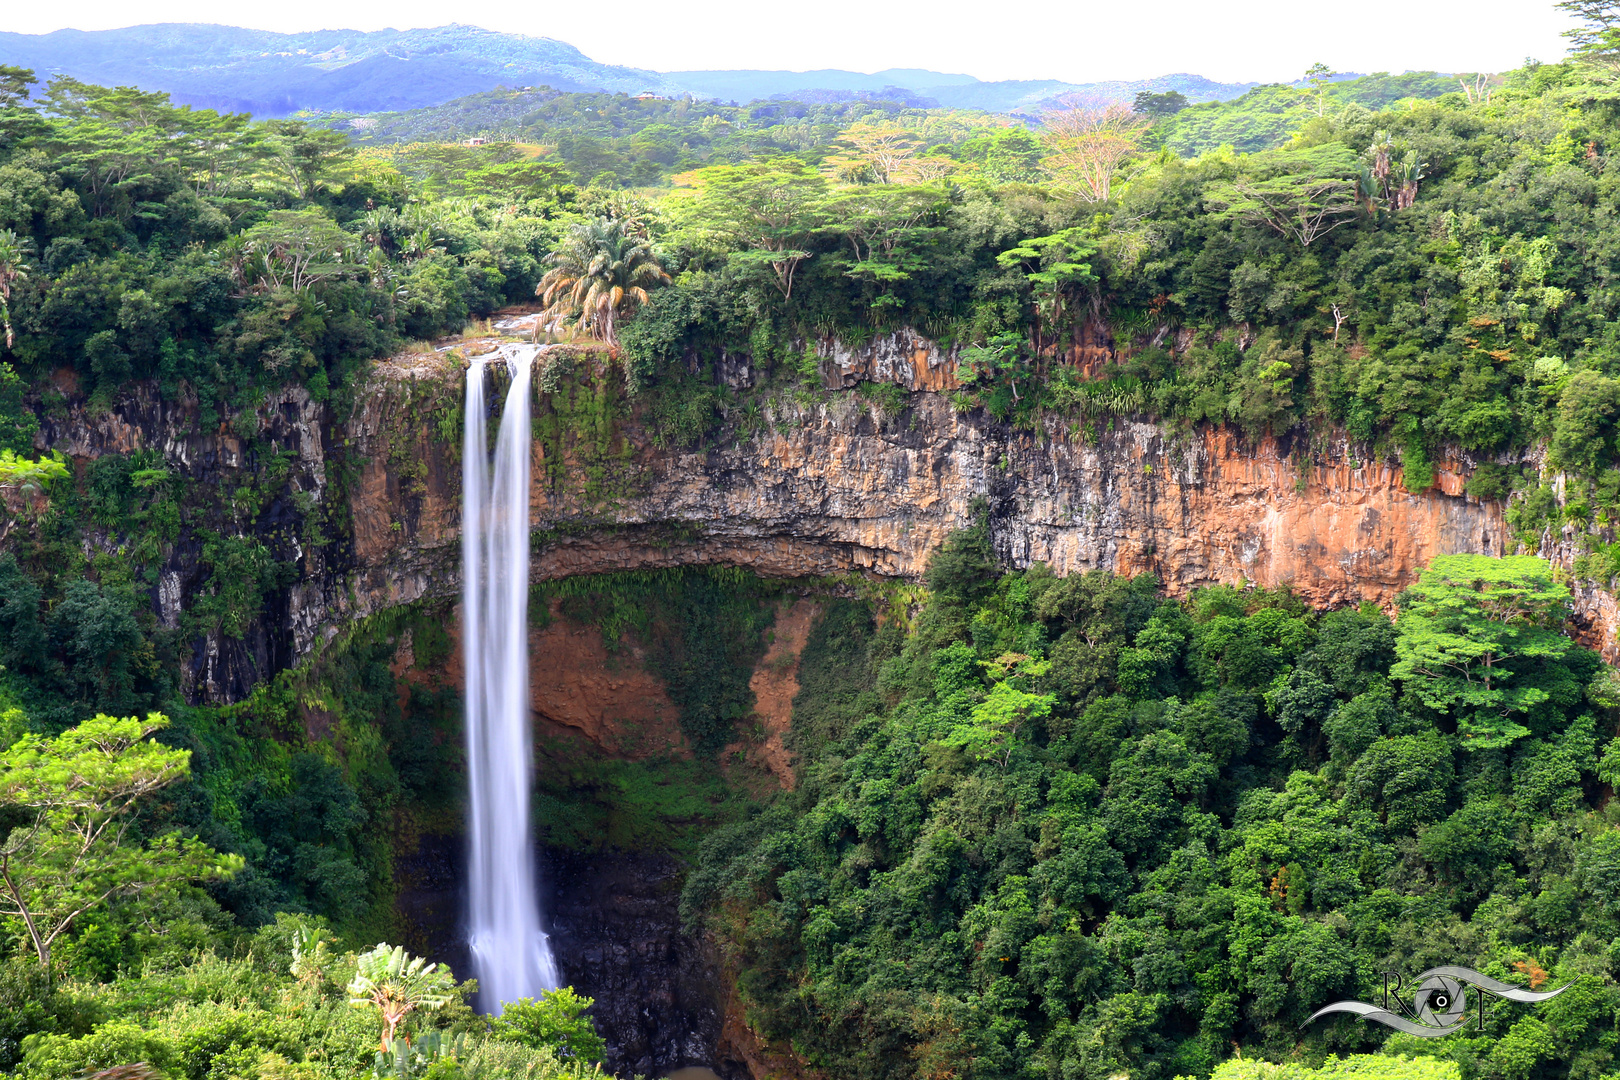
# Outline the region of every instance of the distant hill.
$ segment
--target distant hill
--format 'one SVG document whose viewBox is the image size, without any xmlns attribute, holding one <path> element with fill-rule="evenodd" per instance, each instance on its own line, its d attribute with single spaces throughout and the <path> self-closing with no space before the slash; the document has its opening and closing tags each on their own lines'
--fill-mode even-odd
<svg viewBox="0 0 1620 1080">
<path fill-rule="evenodd" d="M 676 71 L 664 73 L 664 78 L 701 97 L 740 102 L 790 97 L 800 100 L 805 92 L 845 92 L 853 94 L 876 94 L 896 88 L 930 96 L 934 87 L 977 83 L 976 79 L 966 74 L 949 74 L 918 69 L 893 69 L 867 74 L 836 69 L 822 69 L 802 72 L 763 70 Z"/>
<path fill-rule="evenodd" d="M 0 33 L 0 62 L 33 68 L 43 75 L 63 73 L 91 82 L 166 91 L 179 103 L 276 117 L 303 110 L 362 112 L 392 111 L 430 106 L 499 86 L 547 85 L 562 90 L 652 91 L 676 96 L 683 91 L 654 72 L 597 63 L 567 43 L 458 25 L 403 31 L 324 31 L 284 34 L 213 25 L 168 23 L 92 32 L 65 30 L 43 35 Z"/>
<path fill-rule="evenodd" d="M 1207 102 L 1187 107 L 1156 126 L 1151 139 L 1187 158 L 1227 145 L 1239 152 L 1254 152 L 1282 145 L 1319 114 L 1314 91 L 1300 85 L 1274 84 L 1256 87 L 1237 98 L 1222 102 Z M 1336 110 L 1353 103 L 1376 111 L 1404 99 L 1433 99 L 1460 89 L 1454 78 L 1431 72 L 1410 72 L 1398 76 L 1385 73 L 1337 78 L 1325 90 L 1323 106 Z"/>
<path fill-rule="evenodd" d="M 989 82 L 934 89 L 931 93 L 945 106 L 1001 112 L 1039 111 L 1059 98 L 1076 100 L 1088 105 L 1105 105 L 1112 102 L 1131 102 L 1141 90 L 1156 93 L 1178 91 L 1195 103 L 1229 100 L 1241 96 L 1258 83 L 1221 83 L 1196 75 L 1181 73 L 1134 81 L 1106 81 L 1080 84 L 1046 80 Z"/>
<path fill-rule="evenodd" d="M 1194 102 L 1221 101 L 1238 97 L 1258 83 L 1221 83 L 1191 74 L 1174 74 L 1146 80 L 1074 83 L 1057 80 L 981 81 L 970 76 L 915 69 L 889 69 L 868 75 L 834 68 L 802 72 L 758 70 L 664 72 L 664 78 L 700 96 L 742 102 L 769 99 L 790 99 L 804 101 L 852 100 L 863 97 L 912 104 L 1002 112 L 1036 109 L 1056 98 L 1071 95 L 1096 103 L 1132 100 L 1138 91 L 1147 90 L 1157 93 L 1176 90 Z"/>
<path fill-rule="evenodd" d="M 802 72 L 753 70 L 659 72 L 598 63 L 564 42 L 455 24 L 429 29 L 366 32 L 339 30 L 283 34 L 207 24 L 165 23 L 93 32 L 65 30 L 43 35 L 0 33 L 0 62 L 33 68 L 43 76 L 61 73 L 92 82 L 169 92 L 177 103 L 277 117 L 304 110 L 357 113 L 394 112 L 434 106 L 501 87 L 547 86 L 564 91 L 650 92 L 667 98 L 685 95 L 744 103 L 775 98 L 814 102 L 885 100 L 916 107 L 940 106 L 1002 112 L 1037 109 L 1055 97 L 1073 94 L 1090 101 L 1130 100 L 1138 90 L 1178 90 L 1194 102 L 1230 100 L 1257 84 L 1218 83 L 1195 75 L 1178 74 L 1134 82 L 1072 83 L 1054 80 L 981 81 L 965 74 L 896 68 L 869 74 L 832 69 Z"/>
</svg>

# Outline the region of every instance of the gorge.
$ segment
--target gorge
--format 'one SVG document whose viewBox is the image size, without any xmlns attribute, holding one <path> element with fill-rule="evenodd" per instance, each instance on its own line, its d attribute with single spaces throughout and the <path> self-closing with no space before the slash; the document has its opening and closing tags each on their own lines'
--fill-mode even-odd
<svg viewBox="0 0 1620 1080">
<path fill-rule="evenodd" d="M 64 413 L 46 418 L 40 441 L 81 461 L 157 448 L 174 467 L 202 480 L 253 471 L 255 451 L 291 456 L 285 506 L 300 489 L 341 506 L 353 535 L 321 548 L 281 539 L 300 570 L 241 637 L 212 636 L 184 667 L 188 695 L 199 701 L 231 702 L 276 666 L 306 664 L 348 639 L 346 627 L 424 604 L 452 619 L 452 655 L 466 650 L 467 715 L 507 716 L 525 700 L 539 736 L 579 747 L 544 761 L 567 771 L 573 754 L 638 761 L 654 746 L 688 747 L 660 678 L 643 652 L 612 656 L 563 622 L 526 632 L 534 667 L 524 686 L 510 683 L 528 657 L 510 653 L 520 639 L 477 627 L 522 625 L 522 603 L 498 584 L 522 540 L 499 529 L 519 522 L 479 494 L 527 499 L 532 580 L 566 582 L 584 575 L 706 566 L 738 566 L 808 595 L 854 595 L 878 582 L 917 582 L 933 550 L 984 506 L 996 555 L 1013 567 L 1045 562 L 1064 574 L 1095 568 L 1156 574 L 1171 596 L 1211 583 L 1288 585 L 1317 607 L 1386 606 L 1433 556 L 1455 552 L 1504 553 L 1510 544 L 1503 504 L 1462 494 L 1467 459 L 1453 458 L 1428 492 L 1405 491 L 1398 466 L 1346 441 L 1295 432 L 1253 443 L 1223 428 L 1178 429 L 1123 415 L 1088 436 L 1056 424 L 1033 434 L 951 407 L 952 358 L 909 332 L 854 350 L 824 347 L 817 391 L 809 402 L 781 399 L 758 431 L 729 426 L 696 450 L 657 447 L 602 353 L 474 340 L 434 354 L 403 355 L 375 364 L 344 417 L 291 388 L 259 408 L 252 437 L 196 431 L 191 407 L 138 385 L 100 415 L 71 399 Z M 550 860 L 565 882 L 608 875 L 584 890 L 545 885 L 575 940 L 560 942 L 561 979 L 620 995 L 601 1013 L 615 1063 L 636 1068 L 724 1064 L 725 1076 L 771 1052 L 751 1042 L 728 1009 L 720 983 L 694 987 L 683 973 L 719 962 L 673 930 L 673 893 L 630 899 L 655 863 L 617 872 L 609 853 Z M 509 943 L 546 941 L 536 924 L 518 928 L 522 866 L 513 767 L 528 757 L 510 740 L 469 752 L 473 823 L 466 862 L 449 847 L 450 876 L 406 896 L 426 913 L 419 946 L 460 957 L 444 921 L 470 899 L 479 980 L 500 1001 L 557 981 L 549 960 Z M 482 475 L 486 374 L 505 365 L 480 359 L 497 345 L 511 372 L 492 476 Z M 754 784 L 792 786 L 794 773 L 780 739 L 791 723 L 792 685 L 768 722 L 777 750 L 761 750 Z M 199 568 L 180 545 L 155 589 L 164 620 L 179 621 L 177 598 L 197 592 Z M 1596 642 L 1612 651 L 1612 598 L 1584 589 L 1578 603 Z M 844 386 L 881 379 L 903 391 L 904 408 L 888 413 Z M 652 1034 L 622 994 L 680 1002 Z M 648 951 L 614 945 L 616 918 L 642 919 Z M 394 664 L 406 679 L 434 686 L 442 674 L 419 669 L 407 640 Z M 483 762 L 507 784 L 506 809 L 484 799 L 494 786 L 478 781 Z M 520 405 L 534 401 L 536 437 L 525 462 L 513 451 L 530 425 Z M 321 710 L 304 708 L 301 721 L 312 735 L 324 730 Z M 477 519 L 494 525 L 481 543 L 464 542 Z M 497 849 L 475 838 L 489 828 L 508 830 Z M 743 382 L 762 377 L 743 363 L 729 376 Z M 490 953 L 508 969 L 480 955 L 484 940 L 505 940 Z M 479 882 L 491 882 L 499 895 L 479 900 Z M 274 536 L 302 535 L 296 519 Z M 426 866 L 405 848 L 402 866 Z M 538 388 L 524 386 L 532 361 Z"/>
</svg>

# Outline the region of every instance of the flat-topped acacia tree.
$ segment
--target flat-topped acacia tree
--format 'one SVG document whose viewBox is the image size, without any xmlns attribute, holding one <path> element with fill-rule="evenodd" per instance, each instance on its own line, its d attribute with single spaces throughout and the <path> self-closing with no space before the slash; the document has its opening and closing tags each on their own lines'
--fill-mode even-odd
<svg viewBox="0 0 1620 1080">
<path fill-rule="evenodd" d="M 1484 748 L 1502 747 L 1530 731 L 1510 718 L 1548 700 L 1547 690 L 1517 682 L 1525 662 L 1563 657 L 1573 646 L 1563 627 L 1569 616 L 1570 590 L 1555 581 L 1548 561 L 1528 556 L 1453 555 L 1437 557 L 1399 600 L 1397 661 L 1389 673 L 1432 709 L 1454 712 L 1465 747 Z"/>
</svg>

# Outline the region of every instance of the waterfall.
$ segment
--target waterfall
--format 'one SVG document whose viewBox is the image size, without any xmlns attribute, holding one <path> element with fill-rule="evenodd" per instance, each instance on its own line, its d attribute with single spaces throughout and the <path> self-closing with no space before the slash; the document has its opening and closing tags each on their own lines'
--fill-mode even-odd
<svg viewBox="0 0 1620 1080">
<path fill-rule="evenodd" d="M 559 986 L 557 970 L 541 923 L 530 821 L 531 738 L 527 652 L 527 609 L 529 568 L 530 385 L 535 347 L 508 346 L 495 356 L 474 359 L 468 369 L 464 414 L 462 546 L 466 728 L 470 790 L 469 851 L 469 931 L 474 965 L 484 1011 L 498 1014 L 506 1003 Z M 491 467 L 486 434 L 486 361 L 504 359 L 511 376 Z"/>
</svg>

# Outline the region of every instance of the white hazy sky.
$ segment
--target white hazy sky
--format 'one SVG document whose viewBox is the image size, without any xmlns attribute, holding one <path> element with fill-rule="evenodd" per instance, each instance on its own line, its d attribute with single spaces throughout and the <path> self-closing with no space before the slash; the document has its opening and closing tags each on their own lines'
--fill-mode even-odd
<svg viewBox="0 0 1620 1080">
<path fill-rule="evenodd" d="M 0 30 L 39 33 L 67 27 L 89 30 L 165 21 L 214 22 L 278 31 L 428 27 L 454 21 L 570 42 L 597 61 L 663 70 L 734 68 L 806 69 L 832 67 L 871 72 L 890 67 L 921 67 L 990 79 L 1049 78 L 1084 81 L 1190 72 L 1225 81 L 1295 80 L 1315 60 L 1345 71 L 1495 71 L 1517 66 L 1526 56 L 1553 61 L 1565 52 L 1559 33 L 1571 23 L 1546 0 L 1402 0 L 1394 4 L 1347 4 L 1315 0 L 1025 0 L 1014 3 L 898 0 L 608 0 L 602 3 L 524 3 L 502 0 L 456 5 L 437 0 L 285 0 L 238 8 L 211 0 L 85 0 L 51 4 L 13 0 L 0 3 Z"/>
</svg>

